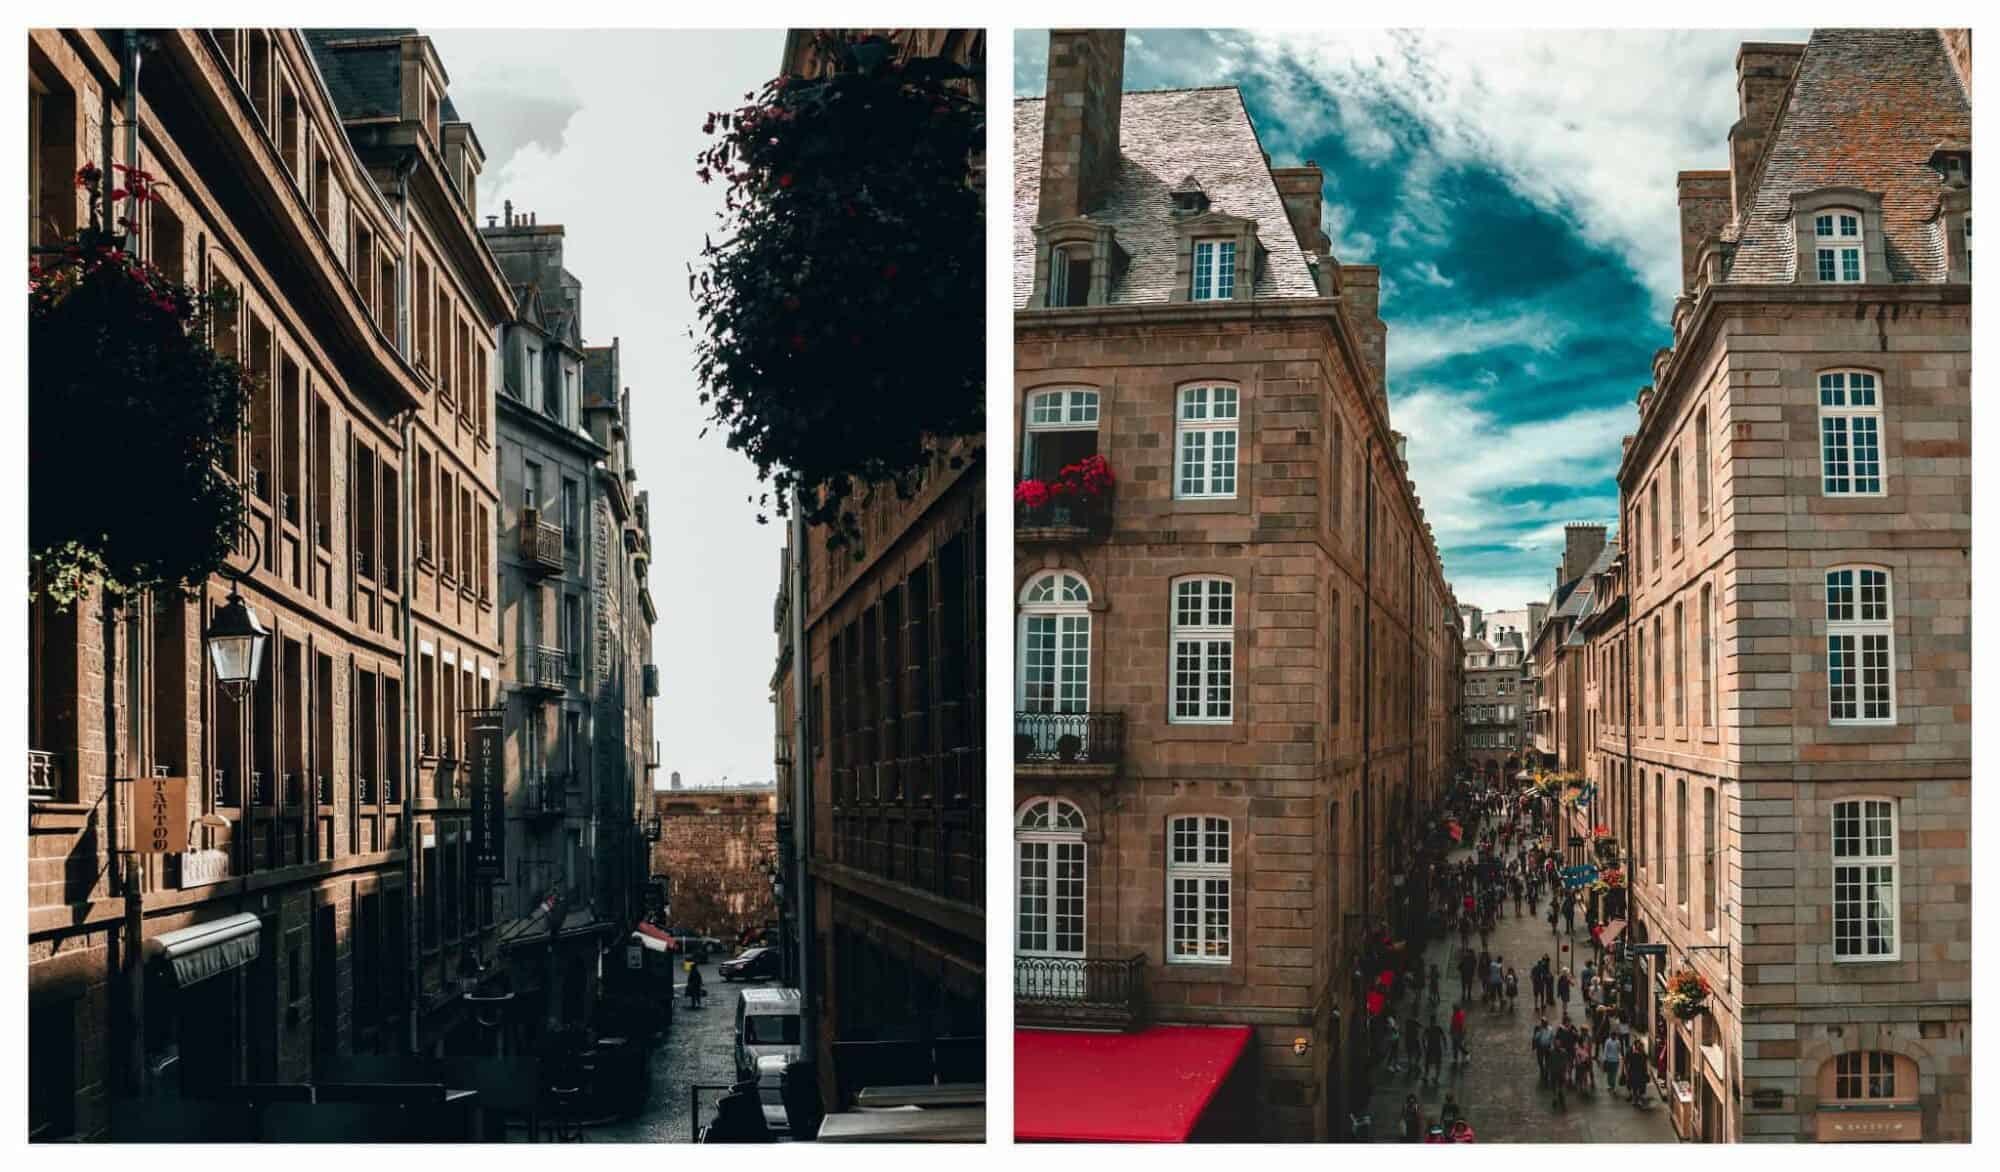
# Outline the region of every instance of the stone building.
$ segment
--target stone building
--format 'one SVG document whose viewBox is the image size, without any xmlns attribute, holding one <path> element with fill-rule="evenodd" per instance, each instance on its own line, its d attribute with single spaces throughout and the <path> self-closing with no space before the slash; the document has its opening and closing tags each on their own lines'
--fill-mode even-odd
<svg viewBox="0 0 2000 1172">
<path fill-rule="evenodd" d="M 778 863 L 776 851 L 777 788 L 771 784 L 660 789 L 652 795 L 661 830 L 650 851 L 652 873 L 667 877 L 673 923 L 719 939 L 732 949 L 746 931 L 766 929 L 777 917 L 772 880 Z"/>
<path fill-rule="evenodd" d="M 403 418 L 405 466 L 412 473 L 405 503 L 387 485 L 379 500 L 359 499 L 363 544 L 355 553 L 362 583 L 355 609 L 367 608 L 369 565 L 381 559 L 366 548 L 368 509 L 379 509 L 384 535 L 396 535 L 403 521 L 386 519 L 400 510 L 408 519 L 413 550 L 404 608 L 414 758 L 409 796 L 418 932 L 413 933 L 419 1052 L 437 1052 L 454 1031 L 468 1030 L 453 1046 L 481 1045 L 460 997 L 466 982 L 494 953 L 495 909 L 491 886 L 473 876 L 467 713 L 494 705 L 500 676 L 500 628 L 496 610 L 493 535 L 498 506 L 493 445 L 493 348 L 497 325 L 512 312 L 506 281 L 475 227 L 476 180 L 484 157 L 476 135 L 449 102 L 446 73 L 428 38 L 409 30 L 317 29 L 303 33 L 354 151 L 382 193 L 398 205 L 407 242 L 400 275 L 399 322 L 407 361 L 426 393 L 424 404 Z M 365 468 L 371 459 L 368 440 L 350 439 L 351 458 Z M 389 581 L 372 602 L 389 608 Z M 364 679 L 359 702 L 367 708 Z"/>
<path fill-rule="evenodd" d="M 141 1102 L 232 1082 L 306 1081 L 344 1055 L 432 1047 L 452 1020 L 460 967 L 484 947 L 492 906 L 464 876 L 465 807 L 452 780 L 460 711 L 480 701 L 500 656 L 492 586 L 491 341 L 507 291 L 471 224 L 471 192 L 480 157 L 471 128 L 455 118 L 430 40 L 415 34 L 224 30 L 152 30 L 129 46 L 114 32 L 39 29 L 28 34 L 32 244 L 50 245 L 76 230 L 82 210 L 71 177 L 84 162 L 133 163 L 159 177 L 161 198 L 139 227 L 140 252 L 176 278 L 238 298 L 213 338 L 256 376 L 247 438 L 234 455 L 255 542 L 242 545 L 243 596 L 270 633 L 260 675 L 240 704 L 212 682 L 202 637 L 229 584 L 212 578 L 191 601 L 159 596 L 111 609 L 94 593 L 66 614 L 43 602 L 30 606 L 30 1129 L 37 1137 L 107 1137 L 114 1120 L 160 1119 Z M 112 781 L 159 773 L 187 778 L 191 850 L 122 866 L 133 788 Z M 136 147 L 104 121 L 136 85 Z M 444 560 L 415 557 L 418 538 Z"/>
<path fill-rule="evenodd" d="M 796 673 L 807 696 L 804 737 L 779 742 L 773 756 L 798 762 L 779 796 L 780 852 L 805 856 L 806 891 L 786 890 L 784 913 L 808 998 L 809 1034 L 826 1110 L 841 1110 L 865 1082 L 979 1081 L 984 1078 L 985 880 L 985 466 L 970 442 L 957 450 L 963 461 L 939 457 L 908 501 L 882 490 L 855 510 L 864 537 L 859 547 L 828 552 L 823 531 L 790 531 L 777 621 L 793 616 L 803 640 L 787 639 L 773 678 L 787 715 Z M 983 72 L 985 35 L 980 29 L 884 30 L 901 58 L 940 55 Z M 809 77 L 824 69 L 809 29 L 788 34 L 781 72 Z M 979 184 L 984 160 L 968 159 L 968 182 Z M 801 771 L 812 795 L 802 810 L 798 785 Z"/>
<path fill-rule="evenodd" d="M 606 938 L 636 913 L 630 884 L 644 882 L 644 871 L 600 875 L 599 856 L 618 852 L 647 823 L 651 787 L 644 763 L 652 746 L 649 703 L 658 681 L 651 674 L 651 604 L 631 583 L 641 583 L 650 540 L 627 492 L 631 480 L 612 468 L 627 461 L 610 351 L 586 348 L 582 323 L 582 284 L 563 263 L 564 229 L 508 206 L 480 230 L 508 279 L 515 307 L 499 343 L 500 610 L 509 655 L 501 697 L 506 709 L 504 765 L 508 782 L 502 940 L 521 1023 L 589 1021 L 598 953 Z M 629 649 L 616 641 L 621 630 L 640 641 Z M 603 613 L 625 592 L 618 619 Z M 628 677 L 633 662 L 643 669 L 637 688 Z M 547 964 L 551 943 L 559 960 Z"/>
<path fill-rule="evenodd" d="M 1582 523 L 1566 524 L 1564 554 L 1556 569 L 1556 584 L 1545 610 L 1546 617 L 1530 636 L 1530 655 L 1534 669 L 1531 690 L 1533 733 L 1531 744 L 1544 768 L 1573 772 L 1581 770 L 1584 736 L 1582 705 L 1584 677 L 1583 644 L 1577 633 L 1577 622 L 1591 610 L 1593 576 L 1616 552 L 1606 541 L 1607 526 Z"/>
<path fill-rule="evenodd" d="M 1658 353 L 1618 475 L 1626 536 L 1620 576 L 1630 619 L 1597 634 L 1596 653 L 1622 673 L 1612 712 L 1630 711 L 1628 735 L 1600 737 L 1599 750 L 1629 805 L 1635 912 L 1628 936 L 1667 946 L 1641 990 L 1641 1023 L 1668 1036 L 1676 1118 L 1684 1136 L 1715 1140 L 1967 1140 L 1970 1136 L 1970 161 L 1969 36 L 1933 30 L 1818 30 L 1806 44 L 1744 43 L 1736 58 L 1741 118 L 1730 133 L 1728 169 L 1679 175 L 1684 290 L 1673 307 L 1673 346 Z M 1713 992 L 1691 1020 L 1658 1014 L 1657 982 L 1690 966 Z"/>
<path fill-rule="evenodd" d="M 1530 717 L 1527 693 L 1523 685 L 1525 643 L 1522 628 L 1502 620 L 1515 615 L 1525 624 L 1526 611 L 1494 612 L 1489 617 L 1473 607 L 1460 606 L 1461 630 L 1474 632 L 1463 637 L 1461 667 L 1463 681 L 1460 724 L 1463 731 L 1464 754 L 1462 761 L 1471 774 L 1488 784 L 1512 784 L 1523 767 L 1523 750 L 1528 743 L 1523 731 Z"/>
<path fill-rule="evenodd" d="M 1075 1082 L 1079 1052 L 1165 1082 L 1143 1118 L 1104 1117 L 1082 1135 L 1017 1097 L 1016 1135 L 1038 1138 L 1181 1138 L 1189 1095 L 1218 1094 L 1195 1136 L 1307 1139 L 1342 1135 L 1355 1051 L 1339 1023 L 1366 1020 L 1349 977 L 1366 927 L 1393 915 L 1415 824 L 1450 776 L 1459 702 L 1459 617 L 1389 419 L 1377 269 L 1336 260 L 1321 225 L 1323 177 L 1316 165 L 1272 167 L 1235 86 L 1123 93 L 1123 31 L 1053 31 L 1046 98 L 1016 100 L 1014 228 L 1015 388 L 1012 400 L 1022 481 L 1048 481 L 1093 455 L 1108 461 L 1116 487 L 1105 494 L 1020 500 L 1015 541 L 1015 781 L 1017 1086 L 1060 1095 Z M 1120 1028 L 1110 1040 L 1071 1027 Z"/>
</svg>

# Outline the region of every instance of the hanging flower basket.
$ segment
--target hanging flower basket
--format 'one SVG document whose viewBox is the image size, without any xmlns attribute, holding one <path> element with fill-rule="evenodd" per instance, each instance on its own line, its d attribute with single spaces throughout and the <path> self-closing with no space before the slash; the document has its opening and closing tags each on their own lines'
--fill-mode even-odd
<svg viewBox="0 0 2000 1172">
<path fill-rule="evenodd" d="M 1624 889 L 1626 885 L 1626 880 L 1621 868 L 1611 867 L 1600 871 L 1598 877 L 1592 884 L 1593 889 L 1602 892 L 1619 891 Z"/>
<path fill-rule="evenodd" d="M 1681 1020 L 1686 1021 L 1696 1018 L 1706 1009 L 1711 990 L 1708 981 L 1692 969 L 1684 969 L 1670 979 L 1663 1000 L 1667 1008 Z"/>
</svg>

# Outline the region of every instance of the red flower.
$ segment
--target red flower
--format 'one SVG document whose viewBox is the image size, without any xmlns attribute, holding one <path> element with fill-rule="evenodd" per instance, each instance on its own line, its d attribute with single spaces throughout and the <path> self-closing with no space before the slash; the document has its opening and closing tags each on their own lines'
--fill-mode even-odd
<svg viewBox="0 0 2000 1172">
<path fill-rule="evenodd" d="M 788 172 L 780 175 L 777 181 L 780 188 L 789 188 L 793 182 L 793 176 Z"/>
<path fill-rule="evenodd" d="M 1017 506 L 1029 509 L 1038 509 L 1046 504 L 1050 496 L 1050 487 L 1045 483 L 1036 479 L 1027 479 L 1018 483 L 1014 492 L 1014 499 Z"/>
</svg>

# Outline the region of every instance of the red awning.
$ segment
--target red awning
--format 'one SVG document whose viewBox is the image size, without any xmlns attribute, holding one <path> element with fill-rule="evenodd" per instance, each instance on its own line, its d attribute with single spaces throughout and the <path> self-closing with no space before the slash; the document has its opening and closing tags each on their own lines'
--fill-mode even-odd
<svg viewBox="0 0 2000 1172">
<path fill-rule="evenodd" d="M 1092 1142 L 1184 1142 L 1220 1086 L 1244 1052 L 1251 1035 L 1250 1027 L 1153 1026 L 1137 1033 L 1121 1034 L 1017 1030 L 1015 1036 L 1015 1134 L 1017 1140 Z"/>
<path fill-rule="evenodd" d="M 648 922 L 641 921 L 637 926 L 636 931 L 666 944 L 669 950 L 678 952 L 680 940 L 664 930 Z"/>
</svg>

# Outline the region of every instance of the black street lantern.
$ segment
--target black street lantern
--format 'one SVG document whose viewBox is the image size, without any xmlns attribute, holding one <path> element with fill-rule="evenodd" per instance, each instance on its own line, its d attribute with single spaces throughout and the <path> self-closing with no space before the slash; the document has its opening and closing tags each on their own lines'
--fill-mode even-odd
<svg viewBox="0 0 2000 1172">
<path fill-rule="evenodd" d="M 206 634 L 207 649 L 219 683 L 235 699 L 240 701 L 259 675 L 268 632 L 233 586 L 232 591 L 224 606 L 216 613 Z"/>
</svg>

